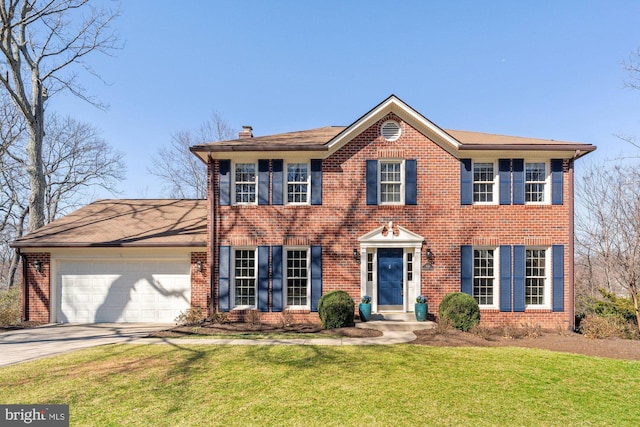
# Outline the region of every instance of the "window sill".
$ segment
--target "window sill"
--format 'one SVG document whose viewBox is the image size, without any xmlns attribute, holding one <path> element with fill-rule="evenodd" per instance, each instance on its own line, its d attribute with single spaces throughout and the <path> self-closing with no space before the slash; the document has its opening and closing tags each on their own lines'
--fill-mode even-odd
<svg viewBox="0 0 640 427">
<path fill-rule="evenodd" d="M 231 311 L 246 311 L 257 310 L 257 307 L 255 306 L 236 306 L 231 309 Z"/>
<path fill-rule="evenodd" d="M 507 206 L 505 205 L 500 205 L 496 203 L 490 203 L 492 204 L 486 203 L 477 203 L 472 205 L 475 209 L 497 209 L 501 206 Z"/>
</svg>

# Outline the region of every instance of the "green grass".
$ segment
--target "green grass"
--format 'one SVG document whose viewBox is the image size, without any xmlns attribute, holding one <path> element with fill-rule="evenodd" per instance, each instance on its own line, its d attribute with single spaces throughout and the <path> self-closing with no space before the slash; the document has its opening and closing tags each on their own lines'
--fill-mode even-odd
<svg viewBox="0 0 640 427">
<path fill-rule="evenodd" d="M 339 426 L 346 425 L 378 426 L 401 425 L 527 425 L 559 426 L 582 425 L 639 425 L 640 362 L 596 358 L 520 348 L 445 348 L 407 345 L 385 346 L 255 346 L 156 345 L 111 345 L 0 369 L 0 394 L 2 403 L 66 403 L 70 405 L 71 425 L 118 426 L 305 425 Z"/>
</svg>

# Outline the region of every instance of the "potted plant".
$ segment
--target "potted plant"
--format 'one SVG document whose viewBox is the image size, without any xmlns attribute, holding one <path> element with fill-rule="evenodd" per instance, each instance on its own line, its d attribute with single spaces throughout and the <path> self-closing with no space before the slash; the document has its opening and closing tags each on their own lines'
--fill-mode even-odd
<svg viewBox="0 0 640 427">
<path fill-rule="evenodd" d="M 427 297 L 420 294 L 416 299 L 415 307 L 414 309 L 416 320 L 421 322 L 426 320 L 428 310 Z"/>
<path fill-rule="evenodd" d="M 361 302 L 358 306 L 360 319 L 362 322 L 366 322 L 370 320 L 371 314 L 371 303 L 372 299 L 369 295 L 365 295 L 361 298 Z"/>
</svg>

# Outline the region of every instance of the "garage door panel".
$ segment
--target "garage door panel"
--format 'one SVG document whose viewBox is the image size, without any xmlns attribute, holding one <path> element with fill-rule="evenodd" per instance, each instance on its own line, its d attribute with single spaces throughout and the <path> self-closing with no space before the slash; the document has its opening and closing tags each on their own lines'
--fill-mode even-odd
<svg viewBox="0 0 640 427">
<path fill-rule="evenodd" d="M 190 266 L 188 261 L 108 261 L 93 260 L 89 261 L 62 261 L 58 263 L 58 295 L 57 320 L 65 322 L 173 322 L 176 317 L 190 307 Z"/>
</svg>

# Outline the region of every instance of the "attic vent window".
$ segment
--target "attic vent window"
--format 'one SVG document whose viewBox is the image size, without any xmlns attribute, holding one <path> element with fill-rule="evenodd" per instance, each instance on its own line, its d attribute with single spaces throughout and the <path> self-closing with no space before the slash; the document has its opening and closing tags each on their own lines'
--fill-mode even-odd
<svg viewBox="0 0 640 427">
<path fill-rule="evenodd" d="M 396 141 L 400 137 L 401 133 L 401 128 L 398 122 L 392 120 L 388 120 L 382 124 L 381 129 L 381 133 L 384 139 L 388 141 Z"/>
</svg>

